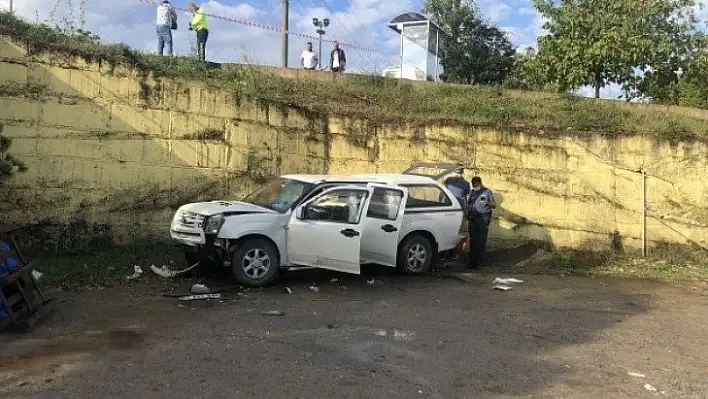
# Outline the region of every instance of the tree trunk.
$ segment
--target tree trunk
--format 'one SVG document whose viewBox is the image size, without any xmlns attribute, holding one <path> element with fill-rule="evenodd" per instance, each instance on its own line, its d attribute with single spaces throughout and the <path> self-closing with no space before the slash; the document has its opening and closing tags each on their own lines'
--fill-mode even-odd
<svg viewBox="0 0 708 399">
<path fill-rule="evenodd" d="M 600 90 L 602 86 L 602 79 L 601 74 L 599 71 L 595 73 L 595 82 L 594 86 L 595 90 L 595 99 L 600 98 Z"/>
</svg>

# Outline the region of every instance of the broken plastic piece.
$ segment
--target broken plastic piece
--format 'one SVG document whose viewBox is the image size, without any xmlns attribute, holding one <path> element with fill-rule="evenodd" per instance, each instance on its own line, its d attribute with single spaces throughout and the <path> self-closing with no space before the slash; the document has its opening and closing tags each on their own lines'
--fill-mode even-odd
<svg viewBox="0 0 708 399">
<path fill-rule="evenodd" d="M 289 294 L 292 294 L 292 290 L 288 287 L 285 287 L 284 291 Z"/>
<path fill-rule="evenodd" d="M 513 278 L 504 278 L 496 277 L 493 282 L 495 284 L 502 284 L 502 285 L 518 283 L 523 283 L 523 280 L 521 280 Z"/>
<path fill-rule="evenodd" d="M 320 292 L 320 288 L 316 286 L 310 286 L 309 289 L 314 292 Z"/>
<path fill-rule="evenodd" d="M 633 372 L 628 372 L 628 375 L 635 377 L 641 378 L 645 378 L 646 376 L 644 374 Z"/>
<path fill-rule="evenodd" d="M 265 310 L 261 312 L 261 314 L 269 316 L 281 316 L 285 315 L 285 313 L 279 310 Z"/>
<path fill-rule="evenodd" d="M 207 294 L 211 293 L 211 291 L 206 285 L 202 284 L 194 284 L 191 288 L 191 293 L 194 294 Z"/>
<path fill-rule="evenodd" d="M 39 281 L 43 276 L 43 273 L 39 272 L 35 270 L 33 270 L 32 269 L 31 274 L 35 281 Z"/>
<path fill-rule="evenodd" d="M 134 273 L 131 275 L 126 277 L 126 279 L 130 280 L 138 278 L 143 272 L 142 268 L 140 266 L 136 265 L 134 267 Z"/>
<path fill-rule="evenodd" d="M 193 269 L 199 265 L 199 261 L 193 265 L 185 269 L 177 271 L 171 271 L 168 267 L 163 265 L 160 269 L 153 265 L 150 266 L 150 269 L 156 274 L 162 277 L 167 278 L 171 278 L 189 271 Z"/>
<path fill-rule="evenodd" d="M 509 291 L 513 289 L 513 287 L 509 286 L 499 285 L 495 285 L 492 289 L 504 291 Z"/>
<path fill-rule="evenodd" d="M 221 298 L 221 294 L 217 293 L 215 294 L 206 294 L 192 295 L 184 296 L 179 298 L 180 301 L 190 301 L 194 300 L 213 299 L 219 299 Z"/>
<path fill-rule="evenodd" d="M 644 388 L 649 391 L 655 392 L 658 390 L 655 387 L 647 383 L 647 384 L 644 385 Z"/>
</svg>

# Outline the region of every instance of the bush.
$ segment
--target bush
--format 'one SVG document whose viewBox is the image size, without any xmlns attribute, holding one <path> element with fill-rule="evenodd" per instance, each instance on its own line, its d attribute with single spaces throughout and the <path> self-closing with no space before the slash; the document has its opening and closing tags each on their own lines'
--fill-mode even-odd
<svg viewBox="0 0 708 399">
<path fill-rule="evenodd" d="M 2 135 L 4 126 L 0 123 L 0 183 L 8 179 L 17 172 L 21 172 L 25 170 L 24 164 L 13 157 L 8 153 L 12 142 L 12 140 Z"/>
</svg>

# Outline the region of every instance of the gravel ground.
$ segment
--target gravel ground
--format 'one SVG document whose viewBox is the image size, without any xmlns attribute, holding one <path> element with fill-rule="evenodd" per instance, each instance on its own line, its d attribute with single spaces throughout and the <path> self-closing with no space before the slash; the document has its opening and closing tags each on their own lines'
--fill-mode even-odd
<svg viewBox="0 0 708 399">
<path fill-rule="evenodd" d="M 0 335 L 0 395 L 8 397 L 57 397 L 226 398 L 365 398 L 578 397 L 708 397 L 708 344 L 708 297 L 703 286 L 674 286 L 651 281 L 531 275 L 515 275 L 525 281 L 507 293 L 490 289 L 495 274 L 447 273 L 421 277 L 404 277 L 374 268 L 362 276 L 310 271 L 290 275 L 278 286 L 245 292 L 223 284 L 224 301 L 183 302 L 160 295 L 166 290 L 188 290 L 194 279 L 158 280 L 146 275 L 132 285 L 102 289 L 52 293 L 57 310 L 28 335 Z M 284 316 L 265 316 L 262 310 L 281 310 Z M 212 278 L 206 282 L 214 288 L 220 285 Z"/>
</svg>

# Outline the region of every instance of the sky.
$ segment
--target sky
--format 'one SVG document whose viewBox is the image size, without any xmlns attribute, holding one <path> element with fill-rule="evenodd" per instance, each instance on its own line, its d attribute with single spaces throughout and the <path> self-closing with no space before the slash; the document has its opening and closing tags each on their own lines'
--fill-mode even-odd
<svg viewBox="0 0 708 399">
<path fill-rule="evenodd" d="M 330 26 L 326 28 L 325 39 L 339 40 L 347 54 L 347 66 L 350 71 L 380 73 L 386 67 L 399 65 L 399 35 L 387 27 L 391 19 L 404 12 L 420 12 L 423 0 L 290 0 L 290 31 L 315 36 L 315 28 L 312 24 L 312 17 L 331 19 Z M 123 42 L 132 47 L 151 52 L 156 51 L 155 6 L 140 0 L 85 0 L 85 28 L 108 42 Z M 206 59 L 217 62 L 235 62 L 276 65 L 281 65 L 281 33 L 210 17 Z M 534 9 L 530 0 L 476 0 L 484 17 L 509 33 L 510 40 L 520 48 L 535 47 L 537 38 L 542 32 L 542 18 Z M 203 7 L 207 13 L 237 20 L 254 22 L 281 27 L 281 0 L 249 0 L 245 1 L 227 0 L 193 0 Z M 14 0 L 14 10 L 19 15 L 30 20 L 47 21 L 56 7 L 53 22 L 62 25 L 62 18 L 78 21 L 80 0 Z M 178 10 L 178 30 L 174 34 L 175 52 L 181 55 L 193 54 L 195 34 L 187 30 L 189 14 Z M 298 66 L 300 53 L 307 41 L 312 41 L 317 52 L 317 40 L 294 36 L 289 37 L 289 67 Z M 601 91 L 602 98 L 615 98 L 622 93 L 617 86 L 610 86 Z M 172 0 L 172 4 L 179 8 L 186 8 L 189 0 Z M 332 43 L 324 42 L 323 47 L 323 58 L 327 59 Z M 708 7 L 699 11 L 703 21 L 708 20 Z M 0 0 L 0 9 L 8 9 L 10 0 Z M 592 96 L 592 90 L 583 88 L 578 93 Z M 361 50 L 361 46 L 375 51 Z M 701 0 L 707 5 L 708 0 Z"/>
</svg>

